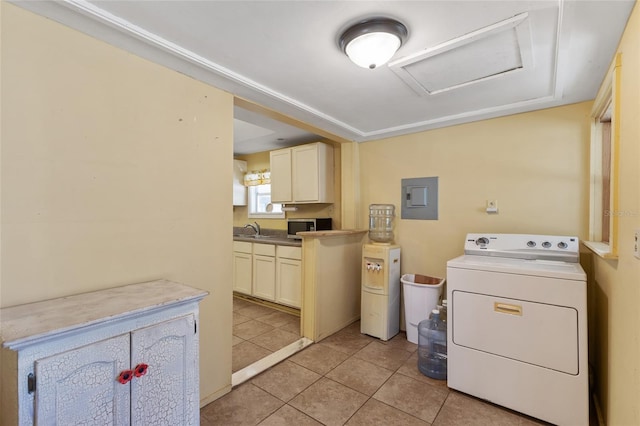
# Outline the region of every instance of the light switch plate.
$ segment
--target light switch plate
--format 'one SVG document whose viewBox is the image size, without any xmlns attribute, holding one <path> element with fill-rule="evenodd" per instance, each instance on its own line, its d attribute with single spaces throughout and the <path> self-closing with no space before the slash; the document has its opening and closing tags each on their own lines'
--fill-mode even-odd
<svg viewBox="0 0 640 426">
<path fill-rule="evenodd" d="M 486 205 L 486 212 L 489 213 L 495 214 L 498 213 L 498 204 L 497 200 L 487 200 Z"/>
</svg>

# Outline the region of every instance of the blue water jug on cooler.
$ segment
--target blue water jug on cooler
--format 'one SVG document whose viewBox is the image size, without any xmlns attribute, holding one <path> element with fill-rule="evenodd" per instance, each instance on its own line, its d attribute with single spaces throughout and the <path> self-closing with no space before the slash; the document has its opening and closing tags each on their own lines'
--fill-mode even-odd
<svg viewBox="0 0 640 426">
<path fill-rule="evenodd" d="M 436 309 L 432 311 L 430 318 L 422 321 L 418 324 L 418 369 L 425 375 L 433 379 L 444 380 L 447 378 L 447 338 L 446 323 L 440 319 L 440 311 Z"/>
</svg>

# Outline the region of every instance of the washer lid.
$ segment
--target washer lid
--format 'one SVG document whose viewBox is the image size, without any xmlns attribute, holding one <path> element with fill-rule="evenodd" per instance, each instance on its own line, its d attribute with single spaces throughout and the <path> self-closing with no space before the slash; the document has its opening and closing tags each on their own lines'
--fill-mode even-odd
<svg viewBox="0 0 640 426">
<path fill-rule="evenodd" d="M 465 269 L 526 275 L 582 281 L 586 281 L 586 274 L 579 263 L 557 261 L 541 260 L 533 260 L 510 258 L 472 255 L 464 255 L 459 257 L 452 259 L 447 262 L 447 267 Z"/>
</svg>

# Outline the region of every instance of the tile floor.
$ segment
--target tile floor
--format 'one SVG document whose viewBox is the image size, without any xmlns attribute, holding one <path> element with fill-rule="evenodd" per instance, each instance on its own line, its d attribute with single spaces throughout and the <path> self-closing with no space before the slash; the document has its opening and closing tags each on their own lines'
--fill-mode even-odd
<svg viewBox="0 0 640 426">
<path fill-rule="evenodd" d="M 417 345 L 407 342 L 404 332 L 386 342 L 361 334 L 358 321 L 337 333 L 305 349 L 250 380 L 234 388 L 231 392 L 201 409 L 201 426 L 222 425 L 404 425 L 536 425 L 545 424 L 536 420 L 448 389 L 444 381 L 433 380 L 421 374 L 417 368 Z M 233 358 L 234 371 L 262 353 L 267 353 L 280 344 L 286 345 L 297 333 L 291 318 L 244 303 L 234 304 L 234 346 Z"/>
<path fill-rule="evenodd" d="M 232 372 L 234 373 L 262 358 L 284 347 L 300 338 L 300 317 L 271 308 L 255 304 L 246 300 L 234 297 L 233 314 L 233 338 L 232 361 Z"/>
</svg>

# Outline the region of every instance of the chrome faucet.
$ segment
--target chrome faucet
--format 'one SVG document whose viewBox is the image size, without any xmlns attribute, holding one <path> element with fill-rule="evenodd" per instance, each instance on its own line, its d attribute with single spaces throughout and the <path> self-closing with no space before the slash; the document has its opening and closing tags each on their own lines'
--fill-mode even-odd
<svg viewBox="0 0 640 426">
<path fill-rule="evenodd" d="M 261 231 L 260 225 L 256 222 L 253 223 L 255 224 L 247 224 L 243 227 L 246 228 L 251 228 L 255 231 L 255 235 L 260 235 L 260 231 Z"/>
</svg>

